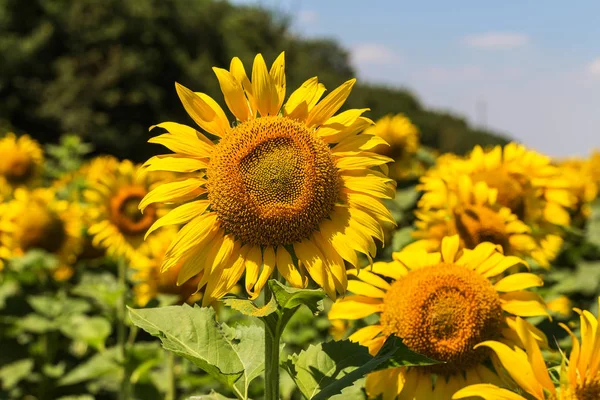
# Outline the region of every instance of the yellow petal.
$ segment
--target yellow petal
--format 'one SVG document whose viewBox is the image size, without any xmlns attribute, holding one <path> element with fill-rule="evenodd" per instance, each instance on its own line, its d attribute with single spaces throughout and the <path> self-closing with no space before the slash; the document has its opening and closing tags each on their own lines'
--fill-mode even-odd
<svg viewBox="0 0 600 400">
<path fill-rule="evenodd" d="M 159 228 L 168 225 L 174 225 L 186 223 L 192 219 L 203 214 L 211 203 L 207 200 L 197 200 L 180 206 L 170 210 L 167 214 L 155 221 L 153 225 L 147 231 L 144 238 L 145 239 L 154 231 Z"/>
<path fill-rule="evenodd" d="M 360 319 L 372 314 L 380 312 L 383 304 L 382 300 L 364 296 L 346 296 L 345 298 L 337 300 L 332 306 L 328 316 L 331 319 L 344 319 L 353 320 Z"/>
<path fill-rule="evenodd" d="M 328 273 L 324 262 L 325 258 L 319 248 L 309 239 L 305 239 L 300 242 L 293 243 L 294 251 L 299 261 L 306 269 L 315 283 L 324 289 L 330 298 L 335 298 L 336 296 L 335 285 L 332 276 Z"/>
<path fill-rule="evenodd" d="M 276 266 L 276 258 L 274 250 L 272 246 L 269 246 L 264 249 L 263 256 L 263 266 L 258 279 L 253 289 L 253 293 L 249 298 L 254 299 L 259 295 L 262 290 L 268 279 L 272 274 Z"/>
<path fill-rule="evenodd" d="M 543 286 L 543 281 L 538 275 L 530 273 L 517 273 L 508 276 L 502 279 L 493 286 L 499 292 L 508 292 L 517 291 L 533 287 Z"/>
<path fill-rule="evenodd" d="M 381 222 L 387 222 L 395 225 L 396 223 L 390 211 L 378 199 L 366 194 L 349 191 L 346 192 L 348 204 L 353 207 L 356 207 L 371 214 Z"/>
<path fill-rule="evenodd" d="M 442 258 L 445 262 L 449 263 L 453 263 L 459 250 L 460 242 L 458 234 L 452 236 L 444 237 L 442 240 L 441 250 Z"/>
<path fill-rule="evenodd" d="M 520 291 L 516 292 L 511 292 L 500 295 L 502 302 L 502 309 L 509 313 L 519 316 L 525 317 L 536 316 L 549 316 L 542 298 L 538 294 L 525 291 Z"/>
<path fill-rule="evenodd" d="M 150 143 L 159 144 L 164 146 L 176 153 L 198 158 L 209 158 L 212 150 L 213 144 L 211 143 L 207 143 L 199 139 L 200 135 L 196 136 L 188 136 L 176 135 L 171 133 L 167 133 L 152 138 L 147 141 Z"/>
<path fill-rule="evenodd" d="M 386 156 L 378 155 L 374 153 L 363 153 L 359 156 L 349 156 L 338 158 L 335 162 L 336 167 L 341 170 L 347 170 L 364 169 L 381 165 L 395 161 L 393 159 Z"/>
<path fill-rule="evenodd" d="M 195 93 L 176 82 L 176 90 L 183 105 L 189 115 L 201 128 L 210 133 L 220 137 L 224 136 L 230 126 L 225 114 L 219 105 L 211 98 L 205 94 Z"/>
<path fill-rule="evenodd" d="M 348 283 L 348 290 L 354 294 L 366 296 L 376 298 L 385 298 L 385 292 L 367 283 L 361 281 L 355 280 L 350 280 Z"/>
<path fill-rule="evenodd" d="M 228 107 L 237 119 L 243 122 L 251 118 L 251 111 L 241 83 L 236 79 L 232 73 L 224 69 L 213 67 L 215 73 L 219 82 L 226 103 Z"/>
<path fill-rule="evenodd" d="M 254 95 L 258 110 L 261 116 L 276 115 L 276 113 L 272 113 L 272 104 L 273 102 L 272 95 L 275 91 L 264 60 L 261 54 L 257 54 L 254 60 L 252 72 L 252 86 Z"/>
<path fill-rule="evenodd" d="M 452 395 L 452 399 L 475 398 L 481 398 L 485 400 L 525 400 L 527 399 L 515 393 L 503 388 L 500 388 L 494 385 L 483 383 L 469 386 L 461 389 Z M 544 400 L 542 397 L 538 400 Z"/>
<path fill-rule="evenodd" d="M 517 332 L 524 346 L 531 366 L 537 381 L 542 384 L 546 390 L 553 394 L 555 391 L 554 385 L 551 380 L 543 357 L 537 342 L 529 330 L 527 325 L 523 319 L 517 317 L 516 321 L 517 325 Z"/>
<path fill-rule="evenodd" d="M 191 127 L 186 125 L 173 122 L 164 122 L 152 126 L 148 129 L 151 130 L 157 127 L 164 129 L 172 135 L 180 139 L 186 138 L 193 139 L 197 139 L 201 141 L 208 146 L 208 153 L 210 153 L 210 149 L 214 146 L 213 142 L 201 133 L 195 129 Z M 199 158 L 203 156 L 198 155 Z M 193 155 L 195 153 L 189 153 Z"/>
<path fill-rule="evenodd" d="M 277 100 L 272 104 L 273 108 L 272 110 L 274 114 L 278 113 L 282 106 L 285 98 L 286 90 L 285 63 L 285 54 L 286 53 L 282 52 L 273 63 L 269 73 L 270 74 L 272 83 L 275 91 L 273 98 Z"/>
<path fill-rule="evenodd" d="M 143 211 L 149 204 L 160 202 L 164 202 L 183 201 L 195 197 L 207 191 L 201 187 L 206 183 L 204 180 L 192 178 L 189 178 L 184 180 L 166 183 L 160 185 L 145 195 L 139 205 L 139 209 Z"/>
<path fill-rule="evenodd" d="M 245 278 L 245 284 L 246 290 L 249 295 L 254 294 L 252 289 L 256 283 L 258 279 L 260 268 L 262 265 L 262 249 L 258 246 L 254 246 L 248 250 L 248 253 L 245 260 L 245 267 L 246 271 Z"/>
<path fill-rule="evenodd" d="M 380 333 L 382 332 L 383 328 L 381 325 L 369 325 L 358 330 L 347 339 L 362 344 L 367 341 L 372 339 Z"/>
<path fill-rule="evenodd" d="M 320 85 L 317 77 L 313 77 L 304 82 L 301 86 L 292 93 L 289 98 L 284 107 L 284 115 L 292 119 L 305 120 L 307 117 L 309 112 L 320 98 L 324 91 L 324 86 Z"/>
<path fill-rule="evenodd" d="M 337 88 L 328 95 L 309 112 L 306 123 L 308 127 L 317 126 L 321 125 L 335 114 L 342 106 L 351 92 L 352 88 L 356 81 L 356 79 L 351 79 Z"/>
<path fill-rule="evenodd" d="M 317 131 L 317 135 L 323 139 L 334 136 L 338 136 L 340 132 L 353 126 L 359 119 L 364 112 L 369 111 L 369 108 L 363 109 L 353 109 L 347 110 L 326 120 L 319 128 Z"/>
<path fill-rule="evenodd" d="M 237 81 L 241 83 L 244 90 L 248 99 L 250 108 L 250 114 L 253 119 L 255 117 L 257 108 L 255 99 L 253 93 L 252 85 L 249 80 L 242 62 L 238 57 L 234 57 L 230 64 L 230 72 L 233 74 Z"/>
<path fill-rule="evenodd" d="M 167 249 L 161 269 L 162 273 L 177 263 L 180 259 L 185 258 L 190 254 L 202 243 L 213 236 L 214 232 L 218 230 L 218 225 L 215 223 L 217 218 L 216 213 L 208 213 L 195 218 L 184 226 L 177 234 Z"/>
<path fill-rule="evenodd" d="M 153 156 L 147 161 L 143 165 L 147 171 L 166 171 L 186 173 L 194 172 L 208 167 L 208 161 L 199 159 L 166 155 Z"/>
<path fill-rule="evenodd" d="M 291 256 L 284 246 L 279 246 L 276 253 L 277 259 L 277 268 L 280 274 L 289 282 L 291 286 L 298 288 L 305 288 L 308 283 L 308 279 L 302 275 L 298 268 L 294 264 Z"/>
</svg>

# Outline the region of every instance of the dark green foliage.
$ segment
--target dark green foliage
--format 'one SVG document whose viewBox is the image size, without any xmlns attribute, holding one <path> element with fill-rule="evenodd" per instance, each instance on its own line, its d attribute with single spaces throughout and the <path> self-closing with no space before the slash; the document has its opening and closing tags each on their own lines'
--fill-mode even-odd
<svg viewBox="0 0 600 400">
<path fill-rule="evenodd" d="M 140 161 L 158 151 L 158 147 L 146 143 L 149 125 L 168 120 L 191 123 L 180 104 L 174 89 L 175 80 L 197 91 L 206 92 L 221 102 L 222 97 L 211 66 L 227 67 L 232 57 L 239 56 L 249 69 L 254 55 L 260 51 L 270 63 L 281 50 L 286 51 L 289 92 L 307 78 L 317 74 L 329 89 L 356 75 L 350 65 L 348 52 L 333 41 L 298 38 L 289 32 L 288 18 L 258 7 L 233 5 L 225 1 L 199 0 L 30 0 L 25 8 L 21 0 L 2 0 L 0 7 L 0 129 L 29 133 L 42 142 L 57 142 L 61 133 L 77 132 L 94 145 L 97 153 L 110 153 Z M 349 105 L 356 107 L 371 107 L 373 119 L 388 113 L 404 112 L 420 126 L 425 145 L 444 150 L 464 151 L 476 143 L 493 144 L 503 142 L 499 138 L 471 130 L 461 118 L 425 111 L 414 96 L 406 91 L 365 85 L 357 87 Z"/>
</svg>

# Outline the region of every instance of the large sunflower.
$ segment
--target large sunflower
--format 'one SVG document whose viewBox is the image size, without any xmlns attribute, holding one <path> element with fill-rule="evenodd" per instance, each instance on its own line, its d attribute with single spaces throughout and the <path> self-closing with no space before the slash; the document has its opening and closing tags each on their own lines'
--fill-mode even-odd
<svg viewBox="0 0 600 400">
<path fill-rule="evenodd" d="M 394 261 L 387 263 L 380 262 L 357 273 L 348 271 L 354 279 L 348 281 L 348 289 L 355 294 L 339 300 L 331 307 L 329 319 L 357 320 L 375 314 L 379 316 L 379 323 L 359 329 L 349 338 L 368 347 L 372 354 L 377 353 L 389 335 L 397 335 L 411 350 L 447 363 L 423 368 L 394 368 L 373 373 L 367 377 L 366 388 L 370 398 L 382 395 L 384 400 L 399 398 L 415 398 L 419 399 L 448 398 L 458 389 L 469 384 L 485 382 L 496 383 L 500 380 L 485 364 L 490 355 L 481 349 L 473 350 L 474 346 L 483 341 L 495 339 L 520 343 L 514 331 L 516 316 L 548 315 L 541 298 L 536 294 L 525 289 L 543 285 L 538 275 L 527 273 L 505 274 L 508 269 L 524 262 L 515 256 L 504 256 L 493 243 L 483 243 L 472 249 L 461 250 L 458 236 L 443 238 L 441 252 L 431 253 L 415 250 L 393 253 Z M 545 341 L 545 336 L 530 325 L 540 341 Z"/>
<path fill-rule="evenodd" d="M 197 290 L 197 286 L 199 278 L 189 280 L 181 286 L 177 285 L 177 278 L 181 265 L 176 265 L 164 273 L 160 271 L 163 260 L 167 250 L 171 242 L 175 235 L 175 231 L 171 229 L 167 229 L 149 237 L 146 245 L 141 250 L 142 255 L 147 259 L 145 263 L 138 264 L 133 266 L 134 273 L 131 279 L 135 282 L 134 291 L 136 303 L 140 306 L 144 306 L 158 295 L 163 294 L 177 295 L 181 302 L 186 301 L 191 303 L 200 299 L 200 295 L 193 295 Z"/>
<path fill-rule="evenodd" d="M 496 192 L 493 194 L 496 205 L 508 208 L 518 219 L 531 228 L 531 235 L 536 242 L 535 246 L 531 246 L 530 256 L 544 266 L 548 266 L 550 261 L 556 256 L 562 243 L 560 226 L 567 226 L 570 222 L 569 208 L 575 205 L 576 200 L 571 191 L 571 184 L 558 167 L 551 164 L 548 157 L 527 149 L 523 146 L 515 143 L 510 143 L 503 148 L 498 146 L 487 152 L 477 145 L 468 157 L 445 156 L 440 158 L 436 167 L 431 169 L 421 180 L 420 190 L 424 192 L 419 202 L 419 210 L 427 213 L 447 209 L 460 190 L 459 183 L 466 175 L 473 183 L 474 189 L 480 181 Z"/>
<path fill-rule="evenodd" d="M 454 395 L 452 399 L 479 397 L 489 400 L 501 399 L 514 400 L 527 400 L 529 395 L 538 400 L 591 400 L 600 398 L 600 329 L 598 329 L 598 318 L 588 311 L 584 311 L 574 308 L 580 315 L 581 343 L 566 325 L 560 324 L 570 335 L 572 339 L 572 349 L 568 361 L 563 363 L 560 373 L 560 383 L 558 391 L 550 378 L 544 359 L 537 344 L 531 334 L 524 326 L 522 320 L 517 319 L 517 332 L 525 346 L 526 353 L 517 348 L 511 348 L 505 344 L 493 341 L 484 342 L 478 345 L 488 347 L 496 353 L 502 365 L 515 382 L 512 392 L 493 385 L 475 385 L 462 389 Z M 524 397 L 515 392 L 524 393 Z"/>
<path fill-rule="evenodd" d="M 58 280 L 68 280 L 74 272 L 72 267 L 81 248 L 81 236 L 82 230 L 81 213 L 78 205 L 64 200 L 57 199 L 53 190 L 49 189 L 36 189 L 30 192 L 20 188 L 15 190 L 13 199 L 4 206 L 0 224 L 2 254 L 12 257 L 21 256 L 29 250 L 34 249 L 41 249 L 53 254 L 57 257 L 59 263 L 54 272 L 54 278 Z"/>
<path fill-rule="evenodd" d="M 431 251 L 435 251 L 440 249 L 442 238 L 451 235 L 458 234 L 464 247 L 471 249 L 484 242 L 491 242 L 502 246 L 504 254 L 534 258 L 538 264 L 544 267 L 550 267 L 549 261 L 555 257 L 562 240 L 559 236 L 550 235 L 559 242 L 553 247 L 543 241 L 539 243 L 531 234 L 531 228 L 518 218 L 509 208 L 497 203 L 497 190 L 489 187 L 485 181 L 474 183 L 469 175 L 463 175 L 457 178 L 456 190 L 444 190 L 446 199 L 444 208 L 416 210 L 415 214 L 417 218 L 414 236 L 420 240 L 410 245 L 409 248 L 422 247 Z"/>
<path fill-rule="evenodd" d="M 27 135 L 23 135 L 18 137 L 13 133 L 9 133 L 0 140 L 0 193 L 5 196 L 10 196 L 13 190 L 18 187 L 31 186 L 39 177 L 44 160 L 43 152 L 40 144 Z"/>
<path fill-rule="evenodd" d="M 90 225 L 88 232 L 93 238 L 92 242 L 95 246 L 106 250 L 109 255 L 116 257 L 123 258 L 132 264 L 141 263 L 145 260 L 140 253 L 141 247 L 147 246 L 144 242 L 145 235 L 148 230 L 166 211 L 162 208 L 153 205 L 149 207 L 145 214 L 140 213 L 137 207 L 142 198 L 147 195 L 157 183 L 157 176 L 125 159 L 117 164 L 113 170 L 108 168 L 103 176 L 88 177 L 89 188 L 85 190 L 84 195 L 88 208 L 86 212 Z M 102 165 L 112 165 L 109 158 L 98 162 Z"/>
<path fill-rule="evenodd" d="M 399 180 L 417 177 L 423 174 L 424 166 L 416 160 L 415 155 L 419 148 L 419 130 L 405 115 L 400 114 L 386 116 L 380 119 L 372 126 L 365 130 L 365 134 L 371 134 L 376 135 L 384 139 L 390 145 L 381 145 L 373 150 L 377 152 L 391 157 L 394 161 L 389 167 L 389 176 L 394 179 Z"/>
<path fill-rule="evenodd" d="M 157 125 L 169 132 L 149 140 L 164 145 L 176 153 L 150 159 L 146 164 L 151 169 L 191 173 L 187 179 L 162 185 L 147 195 L 139 205 L 142 210 L 156 202 L 189 202 L 175 209 L 160 221 L 161 225 L 185 223 L 168 250 L 162 267 L 165 271 L 182 261 L 179 283 L 201 274 L 200 288 L 206 285 L 203 303 L 208 304 L 228 292 L 245 271 L 245 287 L 252 299 L 257 296 L 275 269 L 294 287 L 306 287 L 309 276 L 332 297 L 346 290 L 346 270 L 344 260 L 357 267 L 357 251 L 370 258 L 377 252 L 373 238 L 383 239 L 381 222 L 393 220 L 380 199 L 394 197 L 394 182 L 376 168 L 392 160 L 372 152 L 374 147 L 385 142 L 380 137 L 358 133 L 373 122 L 361 116 L 367 109 L 351 109 L 336 115 L 350 93 L 356 80 L 347 81 L 322 99 L 325 89 L 315 76 L 291 94 L 285 106 L 286 85 L 283 52 L 268 71 L 261 54 L 255 57 L 250 81 L 240 60 L 234 57 L 229 70 L 214 68 L 228 107 L 238 121 L 232 126 L 221 107 L 211 98 L 176 84 L 176 90 L 187 112 L 204 131 L 219 138 L 216 144 L 194 128 L 170 122 Z"/>
</svg>

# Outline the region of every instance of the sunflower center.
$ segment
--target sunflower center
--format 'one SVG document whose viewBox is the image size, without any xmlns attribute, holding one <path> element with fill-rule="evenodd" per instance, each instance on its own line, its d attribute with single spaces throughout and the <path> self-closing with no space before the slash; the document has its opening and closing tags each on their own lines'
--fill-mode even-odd
<svg viewBox="0 0 600 400">
<path fill-rule="evenodd" d="M 442 263 L 437 265 L 413 270 L 392 285 L 384 299 L 384 307 L 381 317 L 384 334 L 400 336 L 406 345 L 414 351 L 447 363 L 429 367 L 430 372 L 440 374 L 451 374 L 465 370 L 483 361 L 489 354 L 483 349 L 472 349 L 475 345 L 483 341 L 496 338 L 502 323 L 502 311 L 499 296 L 489 281 L 473 271 L 461 266 Z"/>
<path fill-rule="evenodd" d="M 207 172 L 208 181 L 207 188 L 212 210 L 216 212 L 225 231 L 245 243 L 266 246 L 288 245 L 308 237 L 331 212 L 339 194 L 339 177 L 328 146 L 311 132 L 302 123 L 282 117 L 264 117 L 240 124 L 216 145 Z"/>
<path fill-rule="evenodd" d="M 34 170 L 34 164 L 32 159 L 26 154 L 22 152 L 14 152 L 16 153 L 10 154 L 5 166 L 6 170 L 2 172 L 9 183 L 14 184 L 20 184 L 26 182 L 33 176 Z"/>
<path fill-rule="evenodd" d="M 154 205 L 151 205 L 146 208 L 143 215 L 139 210 L 138 205 L 147 192 L 146 188 L 140 187 L 122 187 L 110 200 L 109 208 L 110 212 L 110 219 L 117 227 L 122 232 L 129 235 L 140 235 L 145 233 L 148 229 L 156 220 L 156 209 Z"/>
<path fill-rule="evenodd" d="M 36 248 L 45 250 L 52 253 L 57 252 L 63 245 L 67 239 L 67 235 L 64 222 L 60 218 L 60 217 L 51 211 L 40 205 L 36 205 L 27 209 L 23 215 L 23 219 L 20 222 L 20 229 L 21 233 L 19 240 L 21 248 L 25 251 Z"/>
<path fill-rule="evenodd" d="M 505 254 L 509 251 L 509 239 L 505 229 L 505 225 L 503 219 L 495 212 L 487 207 L 481 206 L 472 206 L 456 214 L 455 218 L 457 230 L 464 242 L 466 247 L 470 249 L 474 248 L 479 244 L 485 242 L 489 242 L 503 246 Z"/>
<path fill-rule="evenodd" d="M 579 385 L 575 388 L 575 394 L 574 398 L 577 400 L 592 400 L 600 398 L 600 376 L 597 376 L 591 379 L 588 379 L 583 383 Z"/>
<path fill-rule="evenodd" d="M 497 202 L 509 209 L 522 220 L 525 212 L 524 187 L 515 177 L 504 171 L 496 170 L 494 171 L 483 171 L 476 173 L 473 177 L 473 182 L 485 182 L 488 186 L 497 190 Z"/>
</svg>

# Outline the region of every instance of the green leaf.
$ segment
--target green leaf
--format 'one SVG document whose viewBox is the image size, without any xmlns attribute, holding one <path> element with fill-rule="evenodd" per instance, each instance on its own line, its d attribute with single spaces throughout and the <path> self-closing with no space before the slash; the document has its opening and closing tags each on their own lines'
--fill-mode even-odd
<svg viewBox="0 0 600 400">
<path fill-rule="evenodd" d="M 264 336 L 262 329 L 255 327 L 241 327 L 233 329 L 216 321 L 213 308 L 191 307 L 185 304 L 181 306 L 173 306 L 151 309 L 130 309 L 130 315 L 133 323 L 152 335 L 160 338 L 164 348 L 191 361 L 197 366 L 212 376 L 228 385 L 243 398 L 247 398 L 247 389 L 250 381 L 261 374 L 263 370 Z"/>
<path fill-rule="evenodd" d="M 76 384 L 94 379 L 97 379 L 101 377 L 111 377 L 111 380 L 119 381 L 122 374 L 122 369 L 118 358 L 119 356 L 117 348 L 111 348 L 101 353 L 97 353 L 85 362 L 78 365 L 72 370 L 67 373 L 63 378 L 59 380 L 59 386 L 63 386 Z"/>
<path fill-rule="evenodd" d="M 2 382 L 2 387 L 5 389 L 10 389 L 16 386 L 19 382 L 25 378 L 33 371 L 34 361 L 30 359 L 23 359 L 6 365 L 0 368 L 0 379 Z"/>
<path fill-rule="evenodd" d="M 390 366 L 430 365 L 438 362 L 412 352 L 402 344 L 401 339 L 391 336 L 385 343 L 379 353 L 373 357 L 369 353 L 367 348 L 349 340 L 328 342 L 316 345 L 311 345 L 308 349 L 288 358 L 284 365 L 305 397 L 309 399 L 327 399 L 334 395 L 338 394 L 346 387 L 350 386 L 358 379 L 370 372 Z"/>
<path fill-rule="evenodd" d="M 289 287 L 276 280 L 269 280 L 268 284 L 279 306 L 284 309 L 293 309 L 301 305 L 306 305 L 314 314 L 323 310 L 322 301 L 326 296 L 325 292 L 321 289 L 301 289 Z"/>
<path fill-rule="evenodd" d="M 19 286 L 16 282 L 12 281 L 4 282 L 0 285 L 0 309 L 3 309 L 6 305 L 6 300 L 11 297 L 19 293 Z"/>
<path fill-rule="evenodd" d="M 93 299 L 97 304 L 106 309 L 111 310 L 115 308 L 121 293 L 117 280 L 112 274 L 108 273 L 96 274 L 88 273 L 83 275 L 80 283 L 72 289 L 72 293 L 80 296 Z"/>
<path fill-rule="evenodd" d="M 234 400 L 232 399 L 224 396 L 214 391 L 207 395 L 196 396 L 192 396 L 187 399 L 188 400 Z"/>
<path fill-rule="evenodd" d="M 40 314 L 50 318 L 65 317 L 69 315 L 86 313 L 91 308 L 89 303 L 83 299 L 71 298 L 64 296 L 49 296 L 40 295 L 36 296 L 28 296 L 28 302 L 35 311 Z"/>
<path fill-rule="evenodd" d="M 55 321 L 49 319 L 43 316 L 37 314 L 31 313 L 17 320 L 15 325 L 18 330 L 40 334 L 50 331 L 56 330 L 59 328 L 59 324 Z"/>
<path fill-rule="evenodd" d="M 86 343 L 100 351 L 103 350 L 106 339 L 110 336 L 112 329 L 110 322 L 104 318 L 98 316 L 90 317 L 83 315 L 77 315 L 68 319 L 68 320 L 65 324 L 61 324 L 60 329 L 64 335 L 73 339 L 81 341 Z"/>
<path fill-rule="evenodd" d="M 600 199 L 597 199 L 591 206 L 591 214 L 588 220 L 587 225 L 587 241 L 595 246 L 600 250 Z"/>
<path fill-rule="evenodd" d="M 255 317 L 263 317 L 277 311 L 277 303 L 274 296 L 266 305 L 262 307 L 257 307 L 252 301 L 248 300 L 233 298 L 227 298 L 223 300 L 223 303 L 231 308 L 240 312 L 245 315 Z"/>
</svg>

